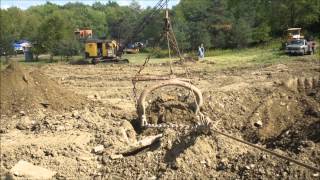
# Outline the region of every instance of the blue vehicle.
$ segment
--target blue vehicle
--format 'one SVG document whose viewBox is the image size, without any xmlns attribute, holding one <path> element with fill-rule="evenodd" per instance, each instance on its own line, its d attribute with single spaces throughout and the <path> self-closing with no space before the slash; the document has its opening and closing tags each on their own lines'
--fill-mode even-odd
<svg viewBox="0 0 320 180">
<path fill-rule="evenodd" d="M 31 43 L 29 41 L 25 40 L 18 40 L 20 41 L 16 41 L 13 43 L 13 47 L 16 54 L 23 54 L 25 52 L 26 48 L 30 48 L 31 47 Z"/>
</svg>

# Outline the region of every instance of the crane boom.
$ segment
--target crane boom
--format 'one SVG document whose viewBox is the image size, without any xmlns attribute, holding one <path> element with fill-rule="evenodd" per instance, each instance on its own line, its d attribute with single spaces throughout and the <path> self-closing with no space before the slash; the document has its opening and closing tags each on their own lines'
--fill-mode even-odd
<svg viewBox="0 0 320 180">
<path fill-rule="evenodd" d="M 133 40 L 133 38 L 143 31 L 144 29 L 153 19 L 159 12 L 159 11 L 163 9 L 167 6 L 168 2 L 168 0 L 159 0 L 158 2 L 146 16 L 144 16 L 140 22 L 136 24 L 134 28 L 133 27 L 133 31 L 129 36 L 124 42 L 122 47 L 121 47 L 119 52 L 122 54 L 120 55 L 122 55 L 124 51 L 123 51 L 125 47 L 126 47 L 129 42 Z"/>
</svg>

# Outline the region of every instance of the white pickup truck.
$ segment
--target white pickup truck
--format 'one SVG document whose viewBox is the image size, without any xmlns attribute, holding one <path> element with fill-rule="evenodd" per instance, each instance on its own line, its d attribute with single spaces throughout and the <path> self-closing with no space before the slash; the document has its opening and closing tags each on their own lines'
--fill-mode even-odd
<svg viewBox="0 0 320 180">
<path fill-rule="evenodd" d="M 287 54 L 298 54 L 300 55 L 311 54 L 315 51 L 312 49 L 315 45 L 313 41 L 308 41 L 304 39 L 293 39 L 295 40 L 291 40 L 286 46 L 285 51 Z"/>
</svg>

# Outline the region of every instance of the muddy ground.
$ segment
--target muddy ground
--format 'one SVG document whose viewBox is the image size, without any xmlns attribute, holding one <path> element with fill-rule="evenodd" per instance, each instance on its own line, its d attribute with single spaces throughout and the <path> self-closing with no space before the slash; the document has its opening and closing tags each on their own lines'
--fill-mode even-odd
<svg viewBox="0 0 320 180">
<path fill-rule="evenodd" d="M 318 179 L 320 174 L 295 164 L 214 133 L 209 135 L 197 132 L 179 131 L 172 129 L 163 129 L 156 131 L 135 129 L 137 116 L 133 96 L 131 79 L 139 68 L 139 65 L 122 64 L 74 65 L 66 64 L 52 64 L 39 67 L 22 66 L 25 73 L 38 71 L 57 83 L 64 90 L 72 93 L 72 97 L 81 99 L 81 105 L 66 109 L 49 108 L 44 106 L 22 106 L 12 112 L 1 114 L 1 176 L 11 178 L 10 170 L 20 159 L 57 172 L 54 179 L 179 179 Z M 232 68 L 221 70 L 215 70 L 214 63 L 188 63 L 193 83 L 203 92 L 204 102 L 202 111 L 216 123 L 219 130 L 234 136 L 257 144 L 320 169 L 320 60 L 309 58 L 302 58 L 289 63 L 241 68 Z M 188 92 L 180 88 L 164 88 L 156 91 L 148 100 L 151 108 L 148 109 L 149 117 L 160 118 L 158 111 L 162 103 L 167 104 L 161 111 L 162 121 L 192 124 L 193 112 L 189 110 Z M 132 144 L 148 135 L 162 133 L 163 137 L 151 146 L 121 156 L 119 153 L 126 149 Z M 162 75 L 168 72 L 169 67 L 165 64 L 155 64 L 147 67 L 142 73 L 152 75 Z M 184 67 L 177 64 L 173 67 L 178 76 L 184 77 Z M 139 83 L 138 87 L 139 91 L 150 83 Z M 94 147 L 104 147 L 96 152 Z M 57 97 L 59 102 L 64 100 Z"/>
</svg>

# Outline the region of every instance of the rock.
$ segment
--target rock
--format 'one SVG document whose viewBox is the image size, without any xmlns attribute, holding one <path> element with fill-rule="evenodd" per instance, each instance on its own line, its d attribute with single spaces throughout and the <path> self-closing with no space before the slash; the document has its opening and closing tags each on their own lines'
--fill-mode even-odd
<svg viewBox="0 0 320 180">
<path fill-rule="evenodd" d="M 104 148 L 104 146 L 103 145 L 99 145 L 95 147 L 94 146 L 93 151 L 94 153 L 99 154 L 103 152 Z"/>
<path fill-rule="evenodd" d="M 135 142 L 136 140 L 136 133 L 131 123 L 130 122 L 125 120 L 125 121 L 122 122 L 121 125 L 124 129 L 126 134 L 126 136 L 130 142 Z"/>
<path fill-rule="evenodd" d="M 284 173 L 283 171 L 281 175 L 284 177 L 285 177 L 289 174 L 288 173 L 284 171 Z"/>
<path fill-rule="evenodd" d="M 319 173 L 315 173 L 311 176 L 315 177 L 319 177 L 320 176 Z"/>
<path fill-rule="evenodd" d="M 40 102 L 40 103 L 44 108 L 48 108 L 50 104 L 51 103 L 45 102 Z"/>
<path fill-rule="evenodd" d="M 21 111 L 19 112 L 21 116 L 23 116 L 27 114 L 23 111 Z"/>
<path fill-rule="evenodd" d="M 33 126 L 35 122 L 30 120 L 31 119 L 27 116 L 23 116 L 19 122 L 17 123 L 16 128 L 20 130 L 24 130 L 29 129 Z"/>
<path fill-rule="evenodd" d="M 123 158 L 123 155 L 121 154 L 114 154 L 110 155 L 110 157 L 112 160 L 119 159 Z"/>
<path fill-rule="evenodd" d="M 100 100 L 101 100 L 101 97 L 97 94 L 95 94 L 94 97 L 95 99 Z"/>
<path fill-rule="evenodd" d="M 306 145 L 304 146 L 311 148 L 309 149 L 314 149 L 315 147 L 315 143 L 312 141 L 302 141 L 303 145 Z"/>
<path fill-rule="evenodd" d="M 266 160 L 267 159 L 267 155 L 263 154 L 261 157 L 261 160 Z"/>
<path fill-rule="evenodd" d="M 45 154 L 42 150 L 38 149 L 34 151 L 31 151 L 31 154 L 32 158 L 40 158 L 44 156 Z"/>
<path fill-rule="evenodd" d="M 262 127 L 263 124 L 261 120 L 258 120 L 258 121 L 254 123 L 254 126 L 258 128 Z"/>
<path fill-rule="evenodd" d="M 149 180 L 156 180 L 158 178 L 156 176 L 152 176 L 147 178 Z"/>
<path fill-rule="evenodd" d="M 80 118 L 80 115 L 78 111 L 76 109 L 74 112 L 73 110 L 72 117 L 74 117 L 78 119 Z"/>
<path fill-rule="evenodd" d="M 265 174 L 265 170 L 263 168 L 259 168 L 258 171 L 260 174 Z"/>
<path fill-rule="evenodd" d="M 159 166 L 159 171 L 164 172 L 166 171 L 167 167 L 168 166 L 164 163 L 160 163 Z"/>
<path fill-rule="evenodd" d="M 13 175 L 21 177 L 28 179 L 52 179 L 56 172 L 39 166 L 36 166 L 30 163 L 23 160 L 21 160 L 16 164 L 15 164 L 13 168 L 10 171 Z"/>
<path fill-rule="evenodd" d="M 109 160 L 107 156 L 103 156 L 102 159 L 102 164 L 106 165 L 107 164 Z"/>
</svg>

